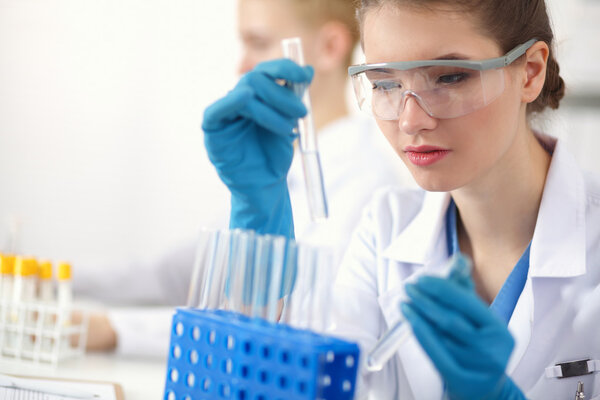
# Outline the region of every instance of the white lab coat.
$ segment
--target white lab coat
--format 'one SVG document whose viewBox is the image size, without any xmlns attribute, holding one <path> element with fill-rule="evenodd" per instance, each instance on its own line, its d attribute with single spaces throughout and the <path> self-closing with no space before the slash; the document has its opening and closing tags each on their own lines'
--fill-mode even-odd
<svg viewBox="0 0 600 400">
<path fill-rule="evenodd" d="M 329 218 L 322 222 L 313 222 L 310 217 L 301 161 L 296 151 L 288 176 L 288 184 L 293 212 L 296 236 L 299 241 L 331 246 L 339 254 L 343 253 L 354 229 L 360 219 L 362 210 L 377 188 L 392 184 L 404 187 L 417 187 L 409 172 L 387 143 L 372 119 L 359 114 L 342 118 L 328 125 L 319 131 L 318 142 L 329 209 Z M 185 305 L 195 254 L 195 238 L 152 264 L 129 265 L 110 274 L 102 271 L 83 277 L 75 283 L 79 294 L 115 304 L 170 305 Z M 118 337 L 118 353 L 130 355 L 149 355 L 155 348 L 157 355 L 161 356 L 165 353 L 169 338 L 170 327 L 164 323 L 171 317 L 173 310 L 164 307 L 140 308 L 138 316 L 130 306 L 125 309 L 111 308 L 109 317 Z M 141 340 L 139 332 L 144 332 L 145 337 Z M 228 215 L 221 218 L 226 223 Z"/>
<path fill-rule="evenodd" d="M 529 272 L 525 286 L 509 323 L 509 330 L 517 341 L 506 371 L 530 399 L 574 399 L 578 380 L 584 383 L 586 399 L 600 399 L 600 372 L 578 377 L 559 379 L 546 377 L 546 369 L 551 370 L 556 363 L 585 359 L 600 360 L 600 181 L 581 172 L 567 150 L 559 143 L 555 147 L 543 194 L 531 247 Z M 376 194 L 352 240 L 340 271 L 334 293 L 336 304 L 333 332 L 358 341 L 364 354 L 399 317 L 399 294 L 405 280 L 418 270 L 436 270 L 447 257 L 445 215 L 449 200 L 449 194 L 402 190 L 390 188 Z M 393 399 L 439 400 L 442 395 L 442 382 L 435 368 L 413 336 L 381 372 L 373 374 L 364 373 L 361 379 L 371 398 L 380 400 Z M 552 138 L 542 137 L 543 142 L 552 149 L 555 143 Z M 592 361 L 589 368 L 600 369 L 600 361 Z"/>
</svg>

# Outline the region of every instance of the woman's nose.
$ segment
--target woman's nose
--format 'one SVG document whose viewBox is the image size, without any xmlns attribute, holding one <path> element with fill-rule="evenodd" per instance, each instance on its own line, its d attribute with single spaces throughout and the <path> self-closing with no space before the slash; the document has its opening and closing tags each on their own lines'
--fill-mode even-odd
<svg viewBox="0 0 600 400">
<path fill-rule="evenodd" d="M 398 121 L 401 131 L 407 134 L 412 135 L 425 131 L 435 129 L 438 123 L 436 118 L 430 116 L 423 108 L 415 97 L 409 94 L 404 100 L 404 106 Z"/>
</svg>

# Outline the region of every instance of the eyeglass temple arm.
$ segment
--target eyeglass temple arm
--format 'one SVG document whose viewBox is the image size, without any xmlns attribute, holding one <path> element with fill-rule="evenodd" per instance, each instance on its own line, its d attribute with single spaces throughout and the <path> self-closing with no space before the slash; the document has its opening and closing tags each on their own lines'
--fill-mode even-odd
<svg viewBox="0 0 600 400">
<path fill-rule="evenodd" d="M 505 63 L 504 65 L 506 66 L 510 64 L 523 55 L 533 44 L 537 42 L 537 39 L 533 38 L 535 39 L 530 39 L 530 40 L 517 47 L 505 55 Z"/>
</svg>

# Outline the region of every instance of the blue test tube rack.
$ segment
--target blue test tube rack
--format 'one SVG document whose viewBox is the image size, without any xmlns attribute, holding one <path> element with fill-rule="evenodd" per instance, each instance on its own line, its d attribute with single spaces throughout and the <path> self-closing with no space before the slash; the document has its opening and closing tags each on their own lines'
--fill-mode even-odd
<svg viewBox="0 0 600 400">
<path fill-rule="evenodd" d="M 214 399 L 247 400 L 312 400 L 316 399 L 331 400 L 353 399 L 359 356 L 359 347 L 353 343 L 280 324 L 271 323 L 259 318 L 251 318 L 232 311 L 178 308 L 173 318 L 164 400 L 210 400 Z"/>
</svg>

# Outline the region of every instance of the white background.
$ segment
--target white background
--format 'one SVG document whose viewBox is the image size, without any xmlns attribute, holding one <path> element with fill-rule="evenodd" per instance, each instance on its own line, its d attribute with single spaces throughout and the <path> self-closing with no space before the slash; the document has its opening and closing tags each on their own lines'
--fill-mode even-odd
<svg viewBox="0 0 600 400">
<path fill-rule="evenodd" d="M 193 235 L 201 225 L 217 225 L 214 215 L 222 215 L 228 199 L 204 152 L 200 127 L 203 109 L 235 84 L 239 48 L 235 26 L 235 0 L 0 0 L 0 251 L 7 251 L 11 241 L 17 251 L 42 258 L 71 260 L 77 269 L 90 265 L 119 265 L 126 261 L 152 259 L 179 242 Z M 573 82 L 571 96 L 582 94 L 600 97 L 600 34 L 597 23 L 600 18 L 600 2 L 588 0 L 554 0 L 552 7 L 559 39 L 559 58 L 566 77 Z M 566 138 L 584 167 L 600 172 L 596 148 L 600 147 L 598 108 L 568 108 L 541 121 L 545 130 Z"/>
<path fill-rule="evenodd" d="M 122 260 L 151 258 L 195 232 L 199 226 L 212 223 L 212 218 L 229 198 L 205 156 L 200 126 L 204 108 L 235 84 L 238 47 L 235 25 L 235 2 L 231 0 L 209 1 L 187 0 L 0 0 L 0 244 L 6 252 L 11 230 L 18 229 L 16 251 L 44 258 L 70 260 L 82 266 L 92 259 L 94 264 L 122 264 Z"/>
</svg>

